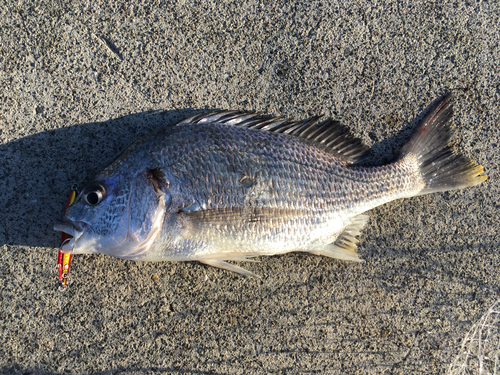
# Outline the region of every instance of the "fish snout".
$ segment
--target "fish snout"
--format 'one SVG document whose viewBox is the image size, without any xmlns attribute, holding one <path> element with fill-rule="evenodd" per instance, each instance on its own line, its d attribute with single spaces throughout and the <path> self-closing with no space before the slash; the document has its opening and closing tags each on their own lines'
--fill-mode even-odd
<svg viewBox="0 0 500 375">
<path fill-rule="evenodd" d="M 86 229 L 88 225 L 82 221 L 73 221 L 65 217 L 54 225 L 54 230 L 66 233 L 69 237 L 73 237 L 70 242 L 73 244 L 84 234 Z"/>
</svg>

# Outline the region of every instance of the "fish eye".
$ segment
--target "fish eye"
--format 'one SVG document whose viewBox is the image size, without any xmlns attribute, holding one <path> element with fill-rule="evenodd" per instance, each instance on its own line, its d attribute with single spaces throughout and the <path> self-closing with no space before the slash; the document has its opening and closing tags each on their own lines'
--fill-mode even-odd
<svg viewBox="0 0 500 375">
<path fill-rule="evenodd" d="M 86 203 L 90 205 L 90 206 L 94 206 L 100 203 L 104 197 L 105 191 L 104 187 L 103 186 L 99 184 L 100 185 L 93 185 L 86 189 L 86 194 L 85 192 L 84 196 Z"/>
</svg>

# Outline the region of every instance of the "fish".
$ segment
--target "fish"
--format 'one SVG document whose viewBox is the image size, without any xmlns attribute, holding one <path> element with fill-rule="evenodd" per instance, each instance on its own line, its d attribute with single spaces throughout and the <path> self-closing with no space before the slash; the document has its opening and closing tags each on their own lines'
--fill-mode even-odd
<svg viewBox="0 0 500 375">
<path fill-rule="evenodd" d="M 251 261 L 256 257 L 298 252 L 302 252 L 350 261 L 361 261 L 357 251 L 358 237 L 370 219 L 366 211 L 393 200 L 473 186 L 486 180 L 482 166 L 455 152 L 449 144 L 453 133 L 450 123 L 453 113 L 453 98 L 450 92 L 434 103 L 419 123 L 410 139 L 391 162 L 378 166 L 362 165 L 370 149 L 343 125 L 331 119 L 322 120 L 318 116 L 299 121 L 239 111 L 218 111 L 192 116 L 174 125 L 164 126 L 135 141 L 111 164 L 102 171 L 81 191 L 54 228 L 71 236 L 61 246 L 62 253 L 81 254 L 103 253 L 118 258 L 140 261 L 195 261 L 250 276 L 256 274 L 230 262 L 235 261 Z"/>
</svg>

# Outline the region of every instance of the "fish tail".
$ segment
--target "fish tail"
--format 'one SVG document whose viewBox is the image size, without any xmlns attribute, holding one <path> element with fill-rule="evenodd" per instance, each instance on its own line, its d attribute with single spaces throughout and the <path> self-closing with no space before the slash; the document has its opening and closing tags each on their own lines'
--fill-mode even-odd
<svg viewBox="0 0 500 375">
<path fill-rule="evenodd" d="M 452 103 L 453 99 L 450 92 L 430 108 L 429 112 L 421 121 L 410 140 L 401 150 L 400 158 L 411 157 L 416 157 L 425 186 L 417 195 L 454 190 L 476 185 L 486 180 L 488 176 L 482 175 L 484 168 L 464 156 L 454 152 L 449 143 L 453 133 L 449 121 L 453 113 Z"/>
</svg>

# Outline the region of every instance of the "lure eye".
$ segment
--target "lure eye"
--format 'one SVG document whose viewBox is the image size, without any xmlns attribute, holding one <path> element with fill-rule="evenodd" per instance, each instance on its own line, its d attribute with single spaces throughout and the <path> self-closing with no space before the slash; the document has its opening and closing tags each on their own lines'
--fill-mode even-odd
<svg viewBox="0 0 500 375">
<path fill-rule="evenodd" d="M 90 206 L 94 206 L 100 203 L 104 197 L 105 191 L 104 187 L 101 185 L 93 185 L 87 189 L 87 191 L 84 196 L 86 203 L 90 205 Z"/>
</svg>

